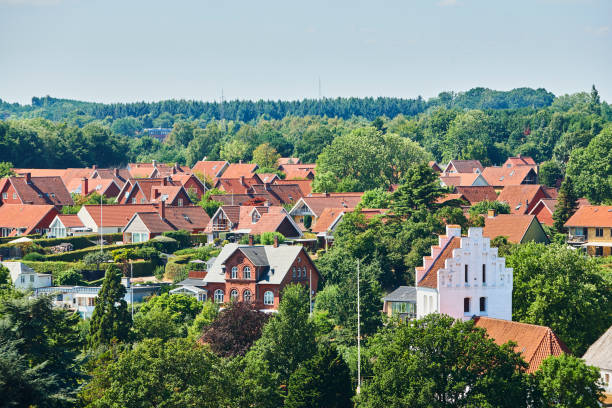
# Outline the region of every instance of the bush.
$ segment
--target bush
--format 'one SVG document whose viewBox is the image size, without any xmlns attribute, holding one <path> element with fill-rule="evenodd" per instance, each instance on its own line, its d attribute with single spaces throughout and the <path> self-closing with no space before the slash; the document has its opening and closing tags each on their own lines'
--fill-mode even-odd
<svg viewBox="0 0 612 408">
<path fill-rule="evenodd" d="M 44 262 L 46 259 L 45 255 L 41 254 L 37 252 L 30 252 L 23 257 L 22 260 L 29 261 L 35 261 Z"/>
<path fill-rule="evenodd" d="M 186 248 L 191 246 L 191 237 L 189 232 L 185 230 L 179 230 L 177 231 L 168 231 L 163 233 L 162 235 L 168 237 L 175 239 L 179 244 L 179 248 Z"/>
<path fill-rule="evenodd" d="M 155 238 L 146 242 L 145 241 L 145 246 L 154 248 L 158 251 L 166 253 L 173 253 L 179 249 L 179 243 L 176 239 L 163 235 Z"/>
<path fill-rule="evenodd" d="M 188 274 L 187 265 L 174 263 L 174 262 L 167 263 L 165 268 L 164 279 L 171 280 L 176 283 L 181 281 L 187 278 Z"/>
<path fill-rule="evenodd" d="M 83 259 L 87 254 L 95 252 L 100 251 L 100 246 L 92 246 L 87 248 L 63 253 L 53 254 L 47 255 L 47 260 L 58 261 L 77 261 Z M 104 247 L 104 251 L 112 251 L 117 249 L 128 248 L 136 248 L 140 247 L 144 245 L 144 243 L 130 243 L 132 244 L 116 245 L 109 245 Z"/>
<path fill-rule="evenodd" d="M 85 282 L 81 273 L 82 272 L 72 268 L 67 270 L 60 272 L 55 280 L 54 285 L 81 285 L 85 284 Z"/>
</svg>

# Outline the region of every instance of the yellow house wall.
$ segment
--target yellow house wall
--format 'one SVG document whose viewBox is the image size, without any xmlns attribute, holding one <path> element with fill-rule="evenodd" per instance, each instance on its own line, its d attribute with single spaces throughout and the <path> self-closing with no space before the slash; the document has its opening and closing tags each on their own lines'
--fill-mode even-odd
<svg viewBox="0 0 612 408">
<path fill-rule="evenodd" d="M 588 241 L 591 242 L 612 242 L 612 228 L 603 228 L 603 236 L 601 237 L 597 237 L 596 234 L 596 228 L 594 227 L 589 227 L 588 230 Z"/>
</svg>

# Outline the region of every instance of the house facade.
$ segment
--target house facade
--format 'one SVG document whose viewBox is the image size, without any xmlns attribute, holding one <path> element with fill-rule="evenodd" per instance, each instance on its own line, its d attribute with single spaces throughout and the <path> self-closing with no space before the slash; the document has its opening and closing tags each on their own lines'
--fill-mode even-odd
<svg viewBox="0 0 612 408">
<path fill-rule="evenodd" d="M 612 327 L 610 327 L 603 335 L 590 346 L 585 354 L 584 353 L 583 359 L 587 365 L 595 366 L 600 369 L 601 382 L 604 388 L 604 392 L 608 394 L 612 398 Z"/>
<path fill-rule="evenodd" d="M 45 234 L 49 232 L 49 226 L 53 220 L 59 213 L 56 207 L 52 205 L 6 204 L 0 207 L 0 236 L 4 237 L 37 234 Z"/>
<path fill-rule="evenodd" d="M 4 261 L 0 263 L 5 267 L 10 270 L 9 271 L 12 283 L 16 289 L 31 290 L 37 288 L 52 286 L 52 274 L 39 274 L 29 267 L 21 262 Z"/>
<path fill-rule="evenodd" d="M 494 210 L 490 210 L 488 214 L 485 218 L 485 226 L 483 230 L 483 235 L 489 239 L 493 239 L 499 236 L 503 236 L 507 238 L 508 242 L 513 243 L 524 243 L 528 242 L 545 243 L 549 243 L 549 240 L 542 226 L 535 215 L 523 214 L 496 214 Z"/>
<path fill-rule="evenodd" d="M 578 208 L 576 212 L 569 218 L 565 225 L 568 230 L 568 243 L 571 245 L 584 247 L 590 255 L 597 256 L 607 256 L 612 255 L 612 206 L 601 206 L 585 205 Z"/>
<path fill-rule="evenodd" d="M 83 223 L 76 214 L 58 214 L 51 223 L 49 227 L 49 237 L 60 238 L 90 234 L 93 232 L 84 226 Z"/>
<path fill-rule="evenodd" d="M 53 205 L 59 208 L 68 205 L 73 205 L 74 203 L 60 176 L 54 176 L 34 177 L 28 172 L 22 176 L 18 177 L 8 177 L 0 180 L 0 205 L 10 204 L 49 205 Z"/>
<path fill-rule="evenodd" d="M 439 237 L 439 245 L 432 247 L 431 256 L 425 257 L 423 266 L 416 268 L 416 285 L 417 319 L 432 313 L 446 314 L 458 319 L 468 320 L 474 316 L 487 316 L 508 320 L 512 319 L 512 298 L 513 276 L 512 269 L 505 266 L 505 259 L 498 256 L 497 248 L 490 247 L 490 239 L 483 237 L 482 228 L 470 228 L 467 236 L 461 236 L 461 227 L 448 224 L 446 228 L 446 235 Z"/>
</svg>

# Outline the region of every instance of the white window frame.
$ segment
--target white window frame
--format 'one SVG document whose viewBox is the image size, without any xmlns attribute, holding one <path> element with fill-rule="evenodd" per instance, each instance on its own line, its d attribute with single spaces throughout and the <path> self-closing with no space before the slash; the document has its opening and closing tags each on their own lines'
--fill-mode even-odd
<svg viewBox="0 0 612 408">
<path fill-rule="evenodd" d="M 251 279 L 251 270 L 250 266 L 244 266 L 243 271 L 243 279 Z"/>
<path fill-rule="evenodd" d="M 265 291 L 264 294 L 264 305 L 273 305 L 274 303 L 274 295 L 273 291 Z"/>
<path fill-rule="evenodd" d="M 239 298 L 239 293 L 237 289 L 232 289 L 230 292 L 230 301 L 237 301 Z"/>
<path fill-rule="evenodd" d="M 252 292 L 248 289 L 243 292 L 243 301 L 247 303 L 250 303 L 252 300 Z"/>
<path fill-rule="evenodd" d="M 214 291 L 214 299 L 215 303 L 221 304 L 219 303 L 224 303 L 224 294 L 223 290 L 219 289 L 218 289 Z"/>
<path fill-rule="evenodd" d="M 232 279 L 237 279 L 238 273 L 238 268 L 239 267 L 236 266 L 232 267 L 230 277 Z"/>
</svg>

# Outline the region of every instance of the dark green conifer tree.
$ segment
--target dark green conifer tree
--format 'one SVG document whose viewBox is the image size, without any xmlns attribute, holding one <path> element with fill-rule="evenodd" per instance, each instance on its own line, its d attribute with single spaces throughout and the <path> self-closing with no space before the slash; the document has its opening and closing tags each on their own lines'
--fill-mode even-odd
<svg viewBox="0 0 612 408">
<path fill-rule="evenodd" d="M 554 228 L 561 233 L 565 232 L 564 225 L 567 221 L 576 211 L 578 207 L 578 198 L 575 191 L 572 179 L 568 175 L 562 184 L 557 199 L 558 201 L 553 214 Z"/>
</svg>

